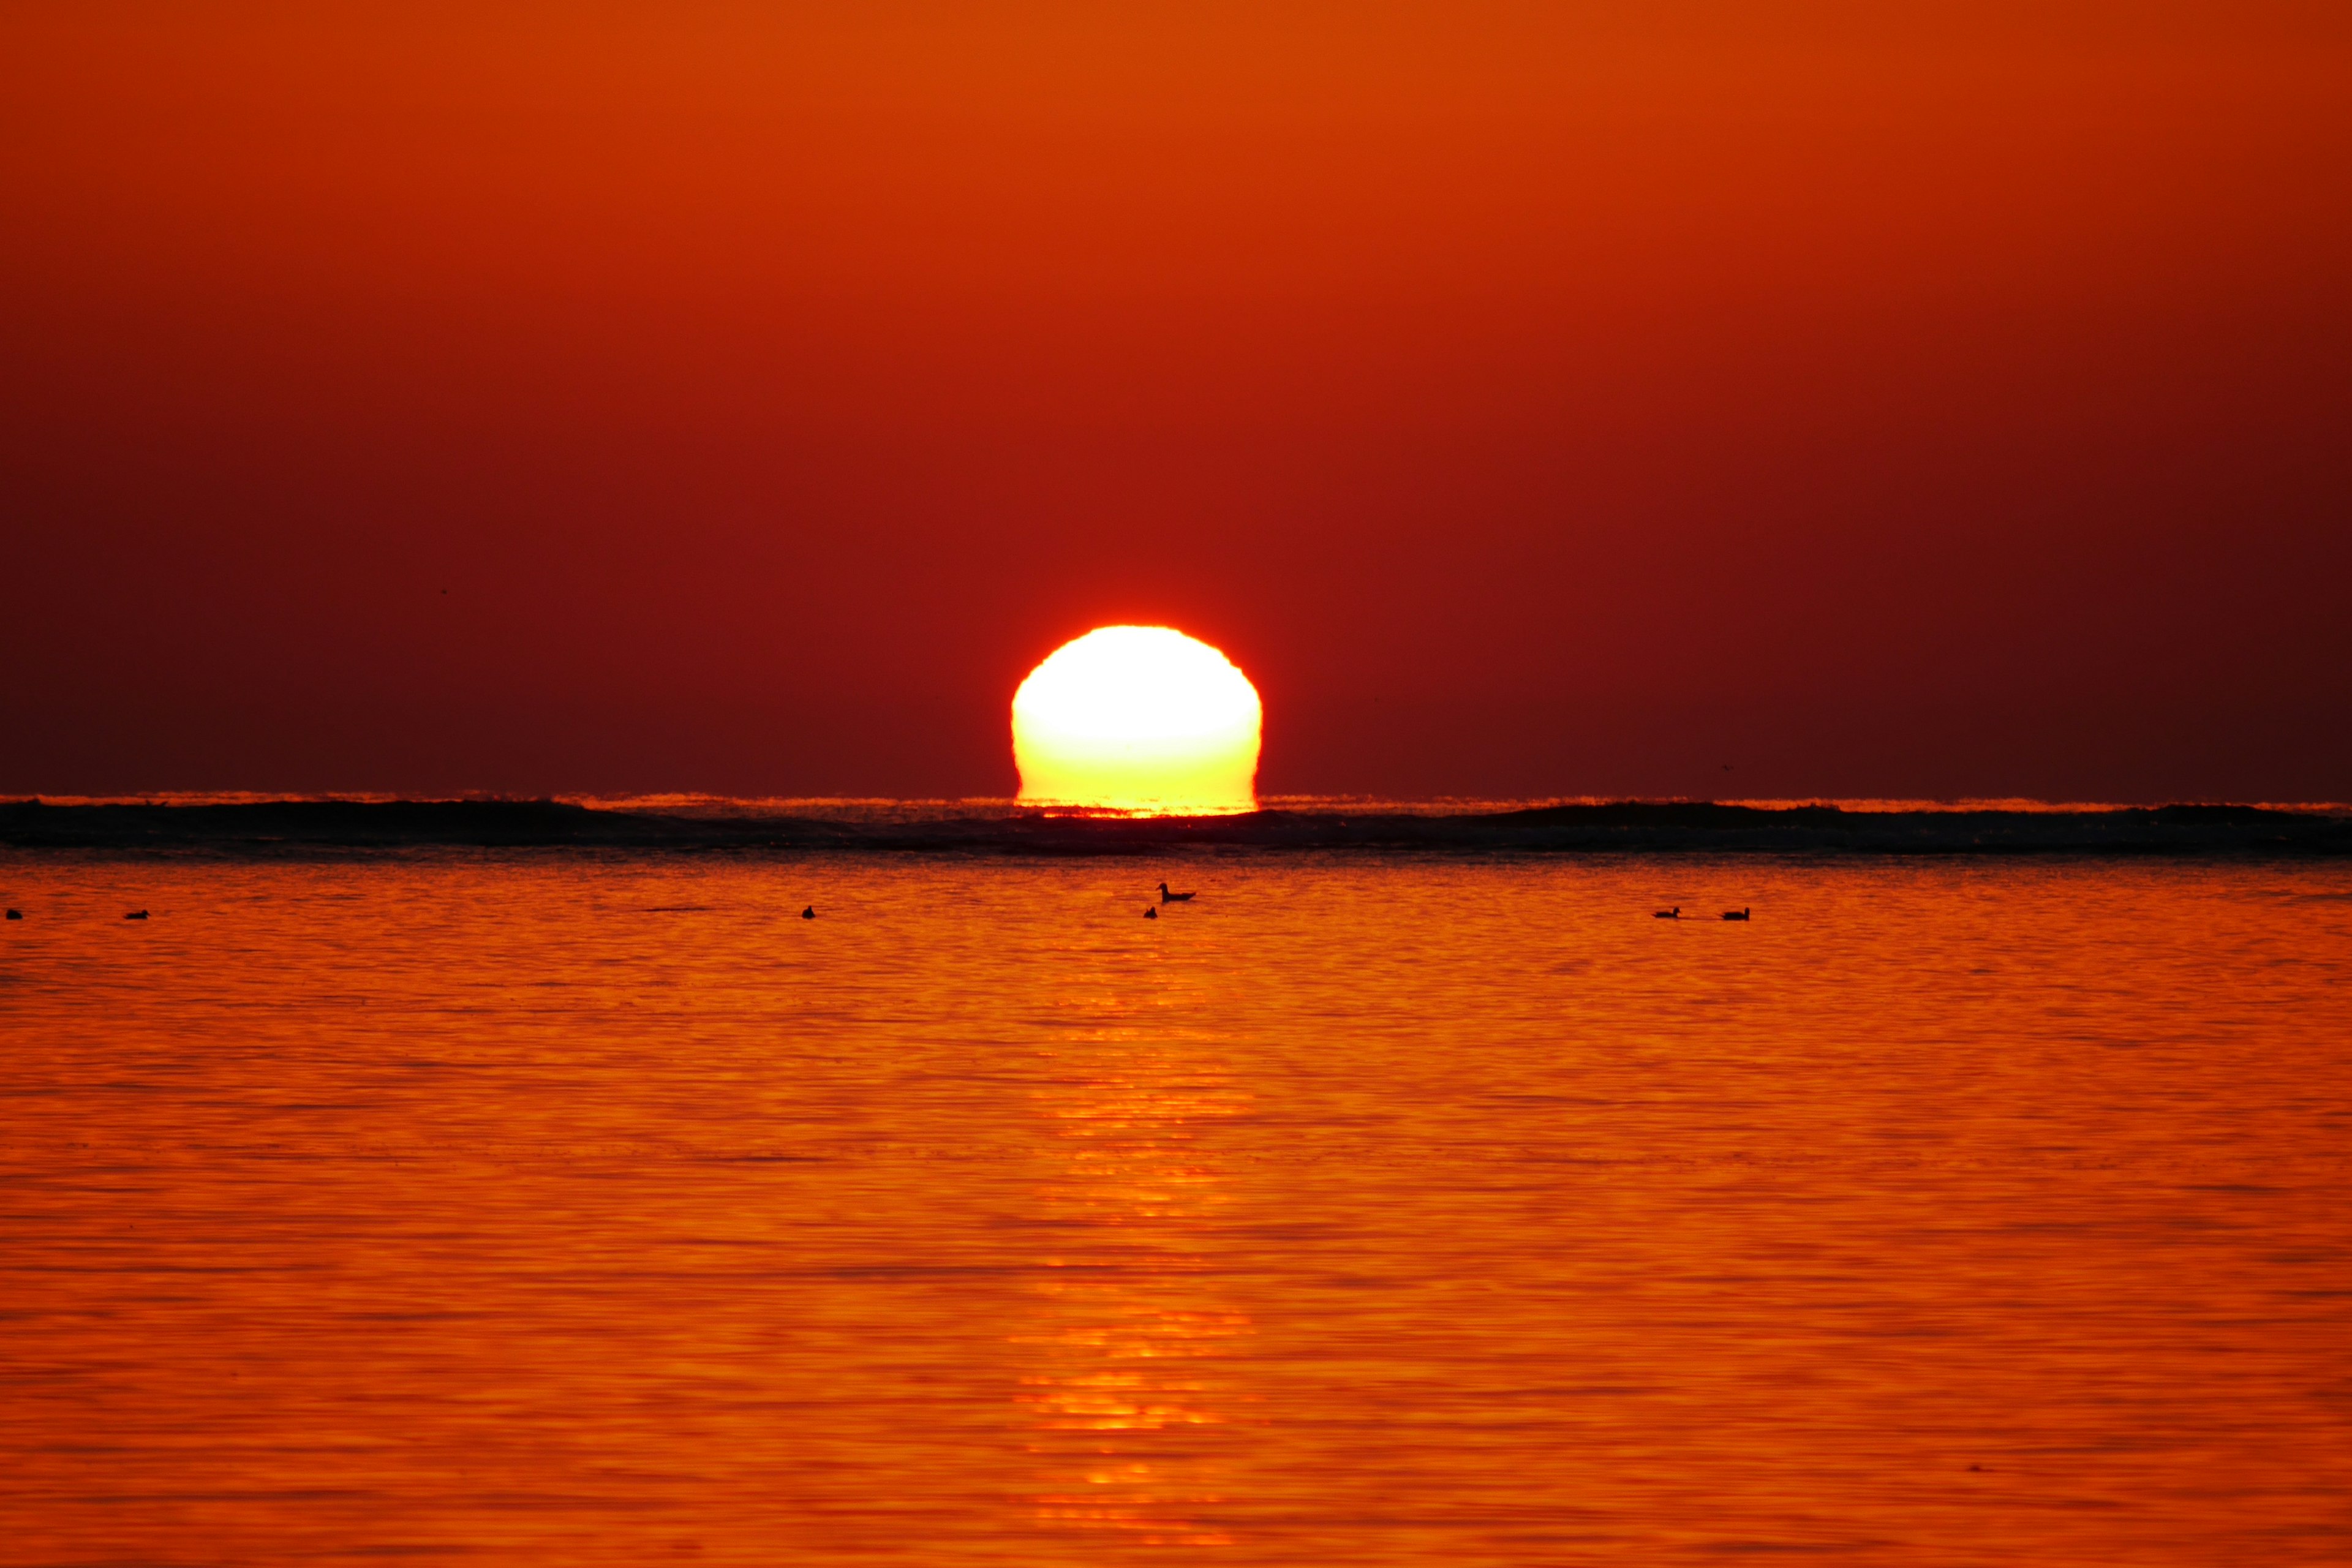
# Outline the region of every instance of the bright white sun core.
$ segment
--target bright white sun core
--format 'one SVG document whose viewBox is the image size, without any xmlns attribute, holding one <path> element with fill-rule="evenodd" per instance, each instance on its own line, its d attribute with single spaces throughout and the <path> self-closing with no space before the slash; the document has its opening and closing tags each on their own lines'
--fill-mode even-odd
<svg viewBox="0 0 2352 1568">
<path fill-rule="evenodd" d="M 1253 810 L 1263 710 L 1253 684 L 1217 649 L 1171 628 L 1118 626 L 1097 629 L 1056 649 L 1023 681 L 1012 702 L 1012 728 L 1023 802 L 1193 816 Z"/>
</svg>

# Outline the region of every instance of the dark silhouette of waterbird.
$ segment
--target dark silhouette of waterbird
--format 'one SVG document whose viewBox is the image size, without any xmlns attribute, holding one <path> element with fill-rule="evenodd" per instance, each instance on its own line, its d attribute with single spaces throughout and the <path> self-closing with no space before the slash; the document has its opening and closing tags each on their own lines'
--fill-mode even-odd
<svg viewBox="0 0 2352 1568">
<path fill-rule="evenodd" d="M 1722 919 L 1727 921 L 1748 921 L 1750 918 L 1750 911 L 1747 907 L 1737 910 L 1727 910 L 1723 912 Z"/>
<path fill-rule="evenodd" d="M 126 920 L 136 921 L 144 921 L 149 919 L 149 913 L 145 909 L 127 912 L 124 917 Z"/>
<path fill-rule="evenodd" d="M 1171 892 L 1165 881 L 1159 884 L 1160 901 L 1164 903 L 1191 900 L 1196 896 L 1193 891 Z"/>
<path fill-rule="evenodd" d="M 1654 910 L 1654 918 L 1661 920 L 1678 920 L 1680 913 L 1680 906 L 1675 906 L 1671 909 Z"/>
<path fill-rule="evenodd" d="M 19 921 L 23 919 L 21 911 L 14 908 L 10 908 L 5 910 L 5 920 L 10 921 Z"/>
<path fill-rule="evenodd" d="M 813 905 L 804 908 L 800 916 L 804 920 L 814 920 L 817 916 Z"/>
<path fill-rule="evenodd" d="M 1156 920 L 1160 917 L 1157 907 L 1148 906 L 1142 913 L 1147 920 Z"/>
</svg>

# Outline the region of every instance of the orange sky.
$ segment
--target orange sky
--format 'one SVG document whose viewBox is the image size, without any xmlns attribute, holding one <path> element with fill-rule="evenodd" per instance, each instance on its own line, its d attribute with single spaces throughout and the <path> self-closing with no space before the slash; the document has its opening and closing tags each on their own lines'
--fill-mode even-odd
<svg viewBox="0 0 2352 1568">
<path fill-rule="evenodd" d="M 609 7 L 14 5 L 0 19 L 0 791 L 194 787 L 1011 793 L 1004 709 L 1022 674 L 1066 637 L 1109 621 L 1171 622 L 1225 648 L 1266 698 L 1265 788 L 1406 792 L 2352 796 L 2352 25 L 2340 6 L 2056 5 Z"/>
</svg>

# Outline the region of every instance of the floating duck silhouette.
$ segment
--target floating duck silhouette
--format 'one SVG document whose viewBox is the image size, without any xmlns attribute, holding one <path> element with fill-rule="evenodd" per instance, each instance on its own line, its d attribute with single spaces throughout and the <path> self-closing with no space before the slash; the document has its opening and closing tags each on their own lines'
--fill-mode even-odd
<svg viewBox="0 0 2352 1568">
<path fill-rule="evenodd" d="M 1196 896 L 1194 891 L 1171 892 L 1165 881 L 1158 884 L 1161 903 L 1191 900 Z"/>
<path fill-rule="evenodd" d="M 149 913 L 145 909 L 127 912 L 123 918 L 131 921 L 144 921 L 149 919 Z"/>
<path fill-rule="evenodd" d="M 1159 918 L 1159 912 L 1157 907 L 1148 906 L 1142 913 L 1147 920 L 1155 920 Z"/>
<path fill-rule="evenodd" d="M 1725 910 L 1721 918 L 1727 921 L 1748 921 L 1750 918 L 1750 910 L 1743 907 L 1740 910 Z"/>
<path fill-rule="evenodd" d="M 804 920 L 814 920 L 817 916 L 813 905 L 804 908 L 800 916 Z"/>
<path fill-rule="evenodd" d="M 1673 909 L 1654 910 L 1654 918 L 1661 920 L 1679 920 L 1680 907 L 1675 905 Z"/>
<path fill-rule="evenodd" d="M 8 921 L 20 921 L 23 917 L 21 911 L 14 908 L 10 908 L 5 910 L 5 918 Z"/>
</svg>

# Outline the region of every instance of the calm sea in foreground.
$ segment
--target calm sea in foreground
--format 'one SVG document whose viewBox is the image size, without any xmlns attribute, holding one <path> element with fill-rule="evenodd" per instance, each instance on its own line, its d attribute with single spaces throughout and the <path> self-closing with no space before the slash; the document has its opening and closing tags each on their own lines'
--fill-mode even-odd
<svg viewBox="0 0 2352 1568">
<path fill-rule="evenodd" d="M 2340 859 L 1210 855 L 1066 858 L 439 851 L 302 858 L 0 853 L 0 895 L 26 917 L 0 928 L 0 1563 L 260 1564 L 303 1562 L 1459 1564 L 1714 1563 L 1754 1553 L 1867 1563 L 2345 1563 L 2352 1553 L 2352 865 Z M 1142 920 L 1162 877 L 1200 897 Z"/>
</svg>

